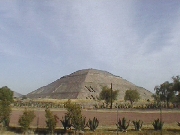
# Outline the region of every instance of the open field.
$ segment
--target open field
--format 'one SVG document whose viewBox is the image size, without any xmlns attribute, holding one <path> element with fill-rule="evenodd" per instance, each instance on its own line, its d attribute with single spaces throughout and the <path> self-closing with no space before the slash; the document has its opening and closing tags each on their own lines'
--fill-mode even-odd
<svg viewBox="0 0 180 135">
<path fill-rule="evenodd" d="M 97 131 L 96 134 L 106 134 L 116 134 L 117 129 L 116 128 L 117 119 L 124 117 L 126 117 L 126 119 L 131 121 L 136 120 L 141 120 L 144 122 L 142 130 L 145 130 L 140 133 L 146 132 L 147 134 L 149 133 L 158 134 L 158 132 L 153 131 L 152 121 L 153 123 L 154 119 L 156 119 L 160 117 L 160 115 L 159 110 L 137 110 L 123 109 L 125 110 L 119 109 L 118 111 L 115 109 L 109 110 L 111 109 L 107 109 L 89 110 L 83 109 L 83 115 L 86 116 L 87 120 L 90 118 L 96 117 L 99 119 L 100 123 Z M 170 134 L 171 130 L 175 131 L 175 134 L 180 134 L 180 127 L 177 126 L 177 122 L 180 121 L 180 110 L 169 110 L 167 109 L 162 111 L 162 117 L 164 124 L 165 122 L 163 129 L 164 129 L 164 133 Z M 34 109 L 36 116 L 34 120 L 31 125 L 32 128 L 46 128 L 45 118 L 45 114 L 44 109 Z M 18 120 L 24 109 L 22 108 L 14 109 L 13 109 L 10 122 L 10 126 L 13 127 L 17 127 L 18 125 Z M 64 109 L 51 109 L 61 120 L 67 110 Z M 135 132 L 133 130 L 134 128 L 132 123 L 131 123 L 129 128 L 130 132 L 129 130 L 128 134 Z M 60 121 L 58 121 L 57 128 L 62 128 Z M 90 132 L 86 132 L 86 134 L 91 134 Z"/>
</svg>

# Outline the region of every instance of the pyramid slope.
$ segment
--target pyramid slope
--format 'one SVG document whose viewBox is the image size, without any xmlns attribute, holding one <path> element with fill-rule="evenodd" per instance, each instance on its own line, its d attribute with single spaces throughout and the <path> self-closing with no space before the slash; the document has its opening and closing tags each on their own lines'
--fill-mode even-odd
<svg viewBox="0 0 180 135">
<path fill-rule="evenodd" d="M 46 98 L 67 99 L 95 99 L 99 94 L 102 89 L 103 86 L 108 86 L 109 88 L 112 82 L 113 90 L 119 90 L 118 97 L 118 99 L 123 100 L 125 93 L 126 90 L 131 89 L 137 89 L 139 92 L 142 99 L 151 99 L 151 97 L 152 93 L 141 87 L 139 87 L 128 81 L 122 78 L 105 71 L 93 69 L 83 69 L 85 70 L 80 70 L 66 76 L 64 76 L 48 85 L 40 88 L 28 94 L 27 97 L 32 98 Z"/>
</svg>

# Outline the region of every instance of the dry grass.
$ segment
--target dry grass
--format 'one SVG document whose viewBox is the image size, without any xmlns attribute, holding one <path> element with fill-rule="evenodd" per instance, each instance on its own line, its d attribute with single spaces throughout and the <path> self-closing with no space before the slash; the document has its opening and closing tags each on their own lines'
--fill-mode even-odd
<svg viewBox="0 0 180 135">
<path fill-rule="evenodd" d="M 143 125 L 142 130 L 143 131 L 136 131 L 135 132 L 134 127 L 131 123 L 130 125 L 127 132 L 126 133 L 119 131 L 117 131 L 117 127 L 115 125 L 111 126 L 99 126 L 97 130 L 94 132 L 88 130 L 90 129 L 86 128 L 85 131 L 84 135 L 118 135 L 116 134 L 121 135 L 161 135 L 161 131 L 154 131 L 152 125 L 150 124 Z M 172 123 L 170 124 L 164 124 L 162 132 L 162 135 L 180 135 L 180 127 L 176 125 L 178 124 L 176 123 Z M 16 133 L 8 131 L 1 131 L 0 134 L 3 135 L 18 135 L 18 134 L 20 135 L 21 133 Z M 35 135 L 31 132 L 32 133 L 27 135 Z M 35 129 L 37 127 L 31 127 Z"/>
<path fill-rule="evenodd" d="M 129 130 L 129 131 L 125 133 L 123 132 L 118 131 L 118 132 L 115 130 L 108 129 L 104 130 L 98 130 L 94 132 L 90 131 L 85 131 L 84 135 L 118 135 L 116 134 L 121 135 L 161 135 L 161 131 L 148 130 L 138 131 Z M 162 133 L 162 135 L 180 135 L 180 130 L 163 130 Z M 4 132 L 0 132 L 1 135 L 16 135 L 18 134 L 13 132 L 7 131 L 2 131 Z M 30 135 L 34 135 L 33 133 L 31 134 L 27 134 Z"/>
</svg>

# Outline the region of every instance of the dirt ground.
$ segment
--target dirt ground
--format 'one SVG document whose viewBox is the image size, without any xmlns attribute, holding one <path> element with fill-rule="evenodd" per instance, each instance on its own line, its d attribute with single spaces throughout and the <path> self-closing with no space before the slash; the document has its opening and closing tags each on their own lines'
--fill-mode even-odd
<svg viewBox="0 0 180 135">
<path fill-rule="evenodd" d="M 90 118 L 97 117 L 100 122 L 99 125 L 100 127 L 107 126 L 115 126 L 117 122 L 117 119 L 124 117 L 128 120 L 132 120 L 130 121 L 137 120 L 141 119 L 144 123 L 145 124 L 151 124 L 154 120 L 155 119 L 160 118 L 160 111 L 158 110 L 115 110 L 111 110 L 105 109 L 107 110 L 83 110 L 83 114 L 86 118 L 87 120 Z M 167 124 L 176 123 L 176 122 L 180 122 L 180 110 L 163 110 L 162 113 L 162 121 Z M 42 109 L 34 109 L 36 116 L 31 125 L 31 126 L 35 128 L 37 127 L 41 128 L 45 128 L 46 127 L 45 118 L 45 111 Z M 11 116 L 10 122 L 10 126 L 16 127 L 17 125 L 18 127 L 18 120 L 20 115 L 22 115 L 23 109 L 13 109 Z M 59 109 L 57 110 L 52 110 L 54 114 L 56 114 L 59 118 L 60 120 L 63 117 L 66 111 L 67 110 Z M 61 123 L 62 122 L 58 121 L 57 127 L 62 127 Z"/>
</svg>

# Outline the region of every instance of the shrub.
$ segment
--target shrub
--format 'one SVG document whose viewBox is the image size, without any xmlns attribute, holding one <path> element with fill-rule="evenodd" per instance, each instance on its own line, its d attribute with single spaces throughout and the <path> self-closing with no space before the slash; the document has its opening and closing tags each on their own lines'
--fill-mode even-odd
<svg viewBox="0 0 180 135">
<path fill-rule="evenodd" d="M 64 118 L 61 119 L 63 120 L 60 120 L 64 128 L 64 132 L 66 132 L 68 128 L 70 128 L 72 125 L 70 121 L 70 119 L 66 114 Z"/>
<path fill-rule="evenodd" d="M 45 112 L 46 121 L 46 125 L 48 129 L 49 132 L 53 134 L 56 126 L 58 117 L 56 115 L 52 115 L 54 114 L 49 110 L 51 109 L 46 109 Z"/>
<path fill-rule="evenodd" d="M 130 121 L 127 122 L 125 118 L 123 116 L 122 121 L 120 118 L 119 120 L 117 124 L 116 124 L 120 131 L 125 132 L 127 132 L 127 129 L 129 126 Z"/>
<path fill-rule="evenodd" d="M 13 93 L 7 86 L 3 86 L 5 87 L 0 88 L 0 123 L 2 123 L 3 130 L 4 128 L 9 128 L 10 117 L 11 111 L 11 103 L 13 103 Z"/>
<path fill-rule="evenodd" d="M 73 127 L 74 127 L 77 132 L 78 129 L 78 131 L 82 130 L 83 131 L 86 126 L 86 117 L 82 116 L 82 113 L 81 106 L 77 104 L 73 103 L 69 100 L 65 103 L 65 107 L 67 111 L 66 116 L 67 114 L 67 117 L 71 119 L 71 123 Z"/>
<path fill-rule="evenodd" d="M 156 120 L 154 120 L 154 122 L 152 124 L 155 130 L 161 130 L 163 126 L 164 122 L 163 122 L 158 119 Z"/>
<path fill-rule="evenodd" d="M 94 117 L 93 120 L 88 119 L 90 120 L 87 122 L 87 126 L 89 127 L 91 131 L 95 131 L 99 124 L 99 123 L 98 119 Z"/>
<path fill-rule="evenodd" d="M 76 119 L 72 119 L 72 126 L 75 128 L 76 132 L 77 130 L 80 131 L 84 131 L 84 130 L 86 126 L 86 117 L 81 116 L 79 117 L 74 118 Z"/>
<path fill-rule="evenodd" d="M 138 120 L 140 121 L 134 121 L 132 122 L 134 126 L 136 131 L 141 131 L 142 126 L 143 122 L 144 121 Z"/>
<path fill-rule="evenodd" d="M 35 117 L 34 111 L 25 109 L 22 116 L 21 115 L 18 122 L 21 127 L 21 129 L 23 132 L 23 133 L 27 132 L 28 128 L 29 130 L 30 124 L 33 120 Z"/>
<path fill-rule="evenodd" d="M 180 126 L 180 122 L 177 122 L 177 125 Z"/>
</svg>

